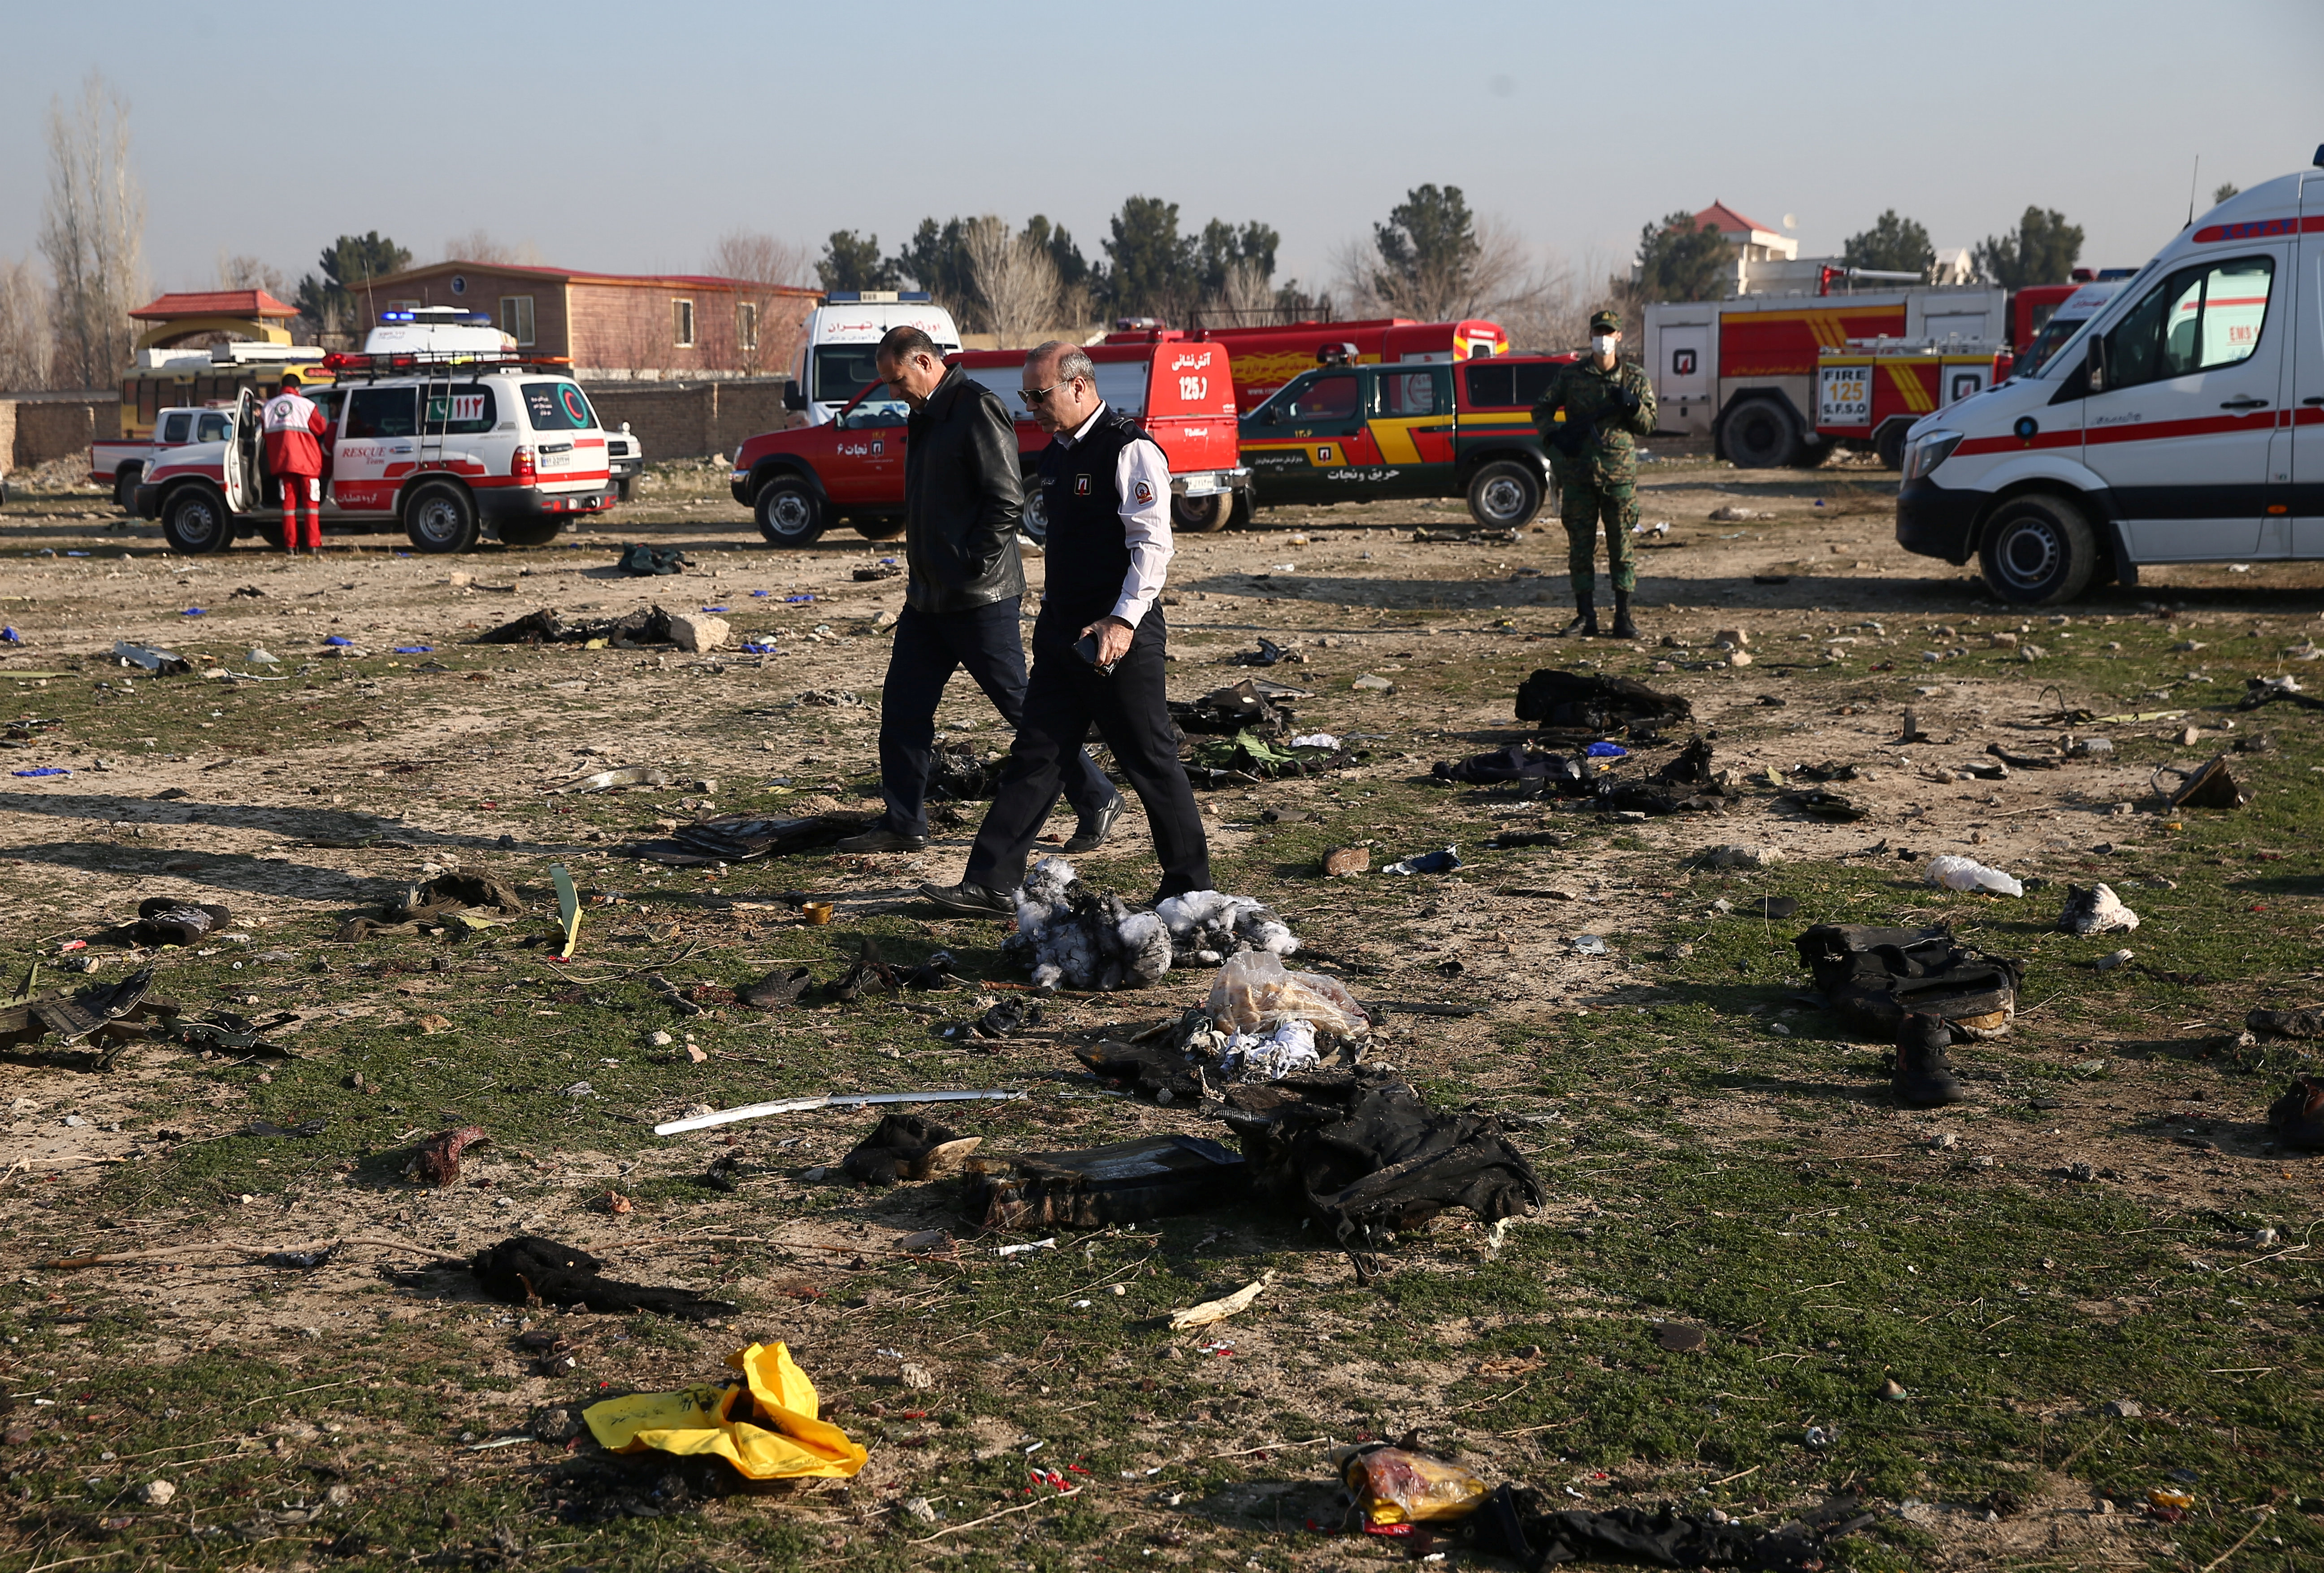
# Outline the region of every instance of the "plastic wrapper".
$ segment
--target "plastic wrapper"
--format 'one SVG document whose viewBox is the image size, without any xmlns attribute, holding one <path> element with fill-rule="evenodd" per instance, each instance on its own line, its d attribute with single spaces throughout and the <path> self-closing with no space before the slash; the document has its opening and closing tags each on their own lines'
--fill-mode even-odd
<svg viewBox="0 0 2324 1573">
<path fill-rule="evenodd" d="M 1270 952 L 1253 950 L 1229 958 L 1210 992 L 1206 1008 L 1222 1031 L 1246 1033 L 1296 1019 L 1346 1038 L 1368 1032 L 1370 1022 L 1351 992 L 1337 980 L 1318 973 L 1286 971 L 1279 957 Z"/>
<path fill-rule="evenodd" d="M 1380 1448 L 1348 1458 L 1343 1467 L 1343 1480 L 1369 1527 L 1452 1521 L 1473 1513 L 1490 1490 L 1483 1481 L 1459 1466 L 1397 1448 Z"/>
<path fill-rule="evenodd" d="M 2024 893 L 2023 884 L 2013 877 L 1965 857 L 1944 855 L 1932 859 L 1925 871 L 1926 883 L 1958 891 L 1981 891 L 2020 898 Z"/>
</svg>

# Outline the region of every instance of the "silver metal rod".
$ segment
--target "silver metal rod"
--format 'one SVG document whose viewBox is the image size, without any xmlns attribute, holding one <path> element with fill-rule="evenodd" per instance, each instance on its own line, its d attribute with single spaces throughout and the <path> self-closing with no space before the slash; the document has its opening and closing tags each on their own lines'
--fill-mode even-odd
<svg viewBox="0 0 2324 1573">
<path fill-rule="evenodd" d="M 657 1125 L 653 1134 L 666 1136 L 783 1113 L 811 1111 L 829 1108 L 853 1108 L 875 1105 L 1022 1099 L 1028 1095 L 1027 1090 L 985 1090 L 813 1096 L 749 1105 Z"/>
</svg>

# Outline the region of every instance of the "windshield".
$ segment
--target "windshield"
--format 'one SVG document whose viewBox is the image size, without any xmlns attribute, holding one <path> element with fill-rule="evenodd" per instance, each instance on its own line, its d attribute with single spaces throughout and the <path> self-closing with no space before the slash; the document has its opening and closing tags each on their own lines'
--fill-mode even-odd
<svg viewBox="0 0 2324 1573">
<path fill-rule="evenodd" d="M 2052 314 L 2039 330 L 2018 361 L 2018 374 L 2030 377 L 2037 373 L 2052 356 L 2089 320 L 2089 317 L 2062 317 Z"/>
<path fill-rule="evenodd" d="M 520 388 L 531 429 L 545 432 L 588 429 L 598 425 L 594 413 L 580 389 L 574 383 L 559 381 L 524 382 Z"/>
<path fill-rule="evenodd" d="M 815 402 L 843 404 L 879 381 L 875 362 L 876 345 L 820 345 L 814 354 L 811 398 Z M 899 412 L 906 409 L 900 400 L 874 392 L 858 409 L 859 412 L 891 406 Z"/>
</svg>

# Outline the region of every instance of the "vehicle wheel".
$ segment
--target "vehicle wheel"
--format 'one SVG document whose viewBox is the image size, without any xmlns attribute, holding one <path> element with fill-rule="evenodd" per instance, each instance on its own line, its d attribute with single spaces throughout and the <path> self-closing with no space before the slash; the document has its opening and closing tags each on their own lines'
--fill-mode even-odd
<svg viewBox="0 0 2324 1573">
<path fill-rule="evenodd" d="M 1886 470 L 1901 471 L 1906 435 L 1910 428 L 1909 422 L 1899 420 L 1889 423 L 1876 436 L 1874 445 L 1876 455 Z"/>
<path fill-rule="evenodd" d="M 162 511 L 162 532 L 172 549 L 189 555 L 203 555 L 229 549 L 236 532 L 222 495 L 205 485 L 193 484 L 180 487 L 171 493 Z"/>
<path fill-rule="evenodd" d="M 1786 409 L 1767 400 L 1757 399 L 1746 401 L 1729 412 L 1721 429 L 1726 457 L 1741 469 L 1785 467 L 1796 462 L 1802 444 L 1797 422 Z"/>
<path fill-rule="evenodd" d="M 456 554 L 472 550 L 478 538 L 478 521 L 473 499 L 464 487 L 447 482 L 425 483 L 407 496 L 402 511 L 406 536 L 420 551 L 431 554 Z"/>
<path fill-rule="evenodd" d="M 765 538 L 777 547 L 800 547 L 811 545 L 827 528 L 823 503 L 805 480 L 788 474 L 772 477 L 759 490 L 754 509 L 757 524 Z"/>
<path fill-rule="evenodd" d="M 618 501 L 626 502 L 631 501 L 634 480 L 634 476 L 625 476 L 614 483 Z"/>
<path fill-rule="evenodd" d="M 125 512 L 134 512 L 136 490 L 143 478 L 143 466 L 132 465 L 124 467 L 116 472 L 113 495 L 115 505 Z"/>
<path fill-rule="evenodd" d="M 564 529 L 565 524 L 561 519 L 554 516 L 545 519 L 505 521 L 498 527 L 498 538 L 508 547 L 529 547 L 549 545 Z"/>
<path fill-rule="evenodd" d="M 901 519 L 887 516 L 864 516 L 851 518 L 849 522 L 858 534 L 866 540 L 881 542 L 899 538 L 905 532 L 905 523 Z"/>
<path fill-rule="evenodd" d="M 1229 527 L 1237 529 L 1247 529 L 1252 528 L 1258 503 L 1255 485 L 1248 485 L 1243 489 L 1234 492 L 1230 508 Z"/>
<path fill-rule="evenodd" d="M 1046 507 L 1038 474 L 1028 474 L 1025 479 L 1023 488 L 1023 505 L 1019 524 L 1020 532 L 1037 544 L 1045 546 L 1047 531 Z"/>
<path fill-rule="evenodd" d="M 1174 496 L 1170 504 L 1173 529 L 1202 534 L 1217 533 L 1227 526 L 1231 511 L 1229 497 L 1222 492 L 1195 497 Z"/>
<path fill-rule="evenodd" d="M 2035 493 L 2015 498 L 1998 510 L 1987 528 L 1979 551 L 1982 578 L 1994 593 L 2005 602 L 2030 605 L 2059 604 L 2077 598 L 2089 585 L 2098 563 L 2095 533 L 2081 509 L 2063 497 Z"/>
<path fill-rule="evenodd" d="M 1540 476 L 1527 465 L 1513 460 L 1501 460 L 1482 465 L 1471 478 L 1467 492 L 1468 507 L 1473 520 L 1482 528 L 1517 529 L 1530 522 L 1541 510 L 1544 489 Z"/>
</svg>

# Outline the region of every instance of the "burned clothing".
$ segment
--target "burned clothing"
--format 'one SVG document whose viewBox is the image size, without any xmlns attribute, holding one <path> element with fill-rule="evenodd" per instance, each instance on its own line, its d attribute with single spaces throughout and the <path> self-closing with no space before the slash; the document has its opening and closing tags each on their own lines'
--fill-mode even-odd
<svg viewBox="0 0 2324 1573">
<path fill-rule="evenodd" d="M 1816 1573 L 1827 1565 L 1824 1544 L 1873 1522 L 1853 1499 L 1840 1499 L 1773 1529 L 1680 1514 L 1667 1504 L 1655 1511 L 1625 1507 L 1600 1512 L 1557 1509 L 1540 1491 L 1523 1486 L 1502 1485 L 1488 1496 L 1469 1521 L 1470 1545 L 1477 1551 L 1508 1558 L 1530 1573 L 1582 1559 L 1682 1568 L 1716 1568 L 1759 1570 L 1763 1573 Z"/>
<path fill-rule="evenodd" d="M 734 1313 L 738 1307 L 688 1290 L 622 1283 L 599 1276 L 603 1264 L 580 1248 L 540 1237 L 518 1236 L 481 1250 L 471 1259 L 470 1267 L 484 1290 L 494 1298 L 518 1306 L 541 1302 L 564 1306 L 581 1305 L 604 1315 L 649 1311 L 681 1320 L 706 1321 Z"/>
<path fill-rule="evenodd" d="M 1516 715 L 1521 720 L 1537 722 L 1544 729 L 1576 730 L 1605 734 L 1625 729 L 1672 725 L 1692 719 L 1691 706 L 1683 697 L 1660 693 L 1632 678 L 1606 676 L 1545 668 L 1533 673 L 1520 685 L 1516 696 Z"/>
<path fill-rule="evenodd" d="M 966 1214 L 984 1229 L 1026 1230 L 1061 1225 L 1084 1228 L 1193 1212 L 1238 1200 L 1250 1190 L 1249 1168 L 1244 1159 L 1207 1137 L 1173 1136 L 1125 1142 L 1089 1150 L 1024 1154 L 991 1164 L 972 1159 L 964 1204 Z"/>
<path fill-rule="evenodd" d="M 1917 1013 L 1943 1018 L 1960 1037 L 1995 1037 L 2006 1030 L 2023 975 L 2020 962 L 1963 947 L 1946 928 L 1885 928 L 1857 924 L 1821 924 L 1808 929 L 1794 943 L 1834 1010 L 1861 1030 L 1892 1040 L 1907 1015 Z"/>
</svg>

